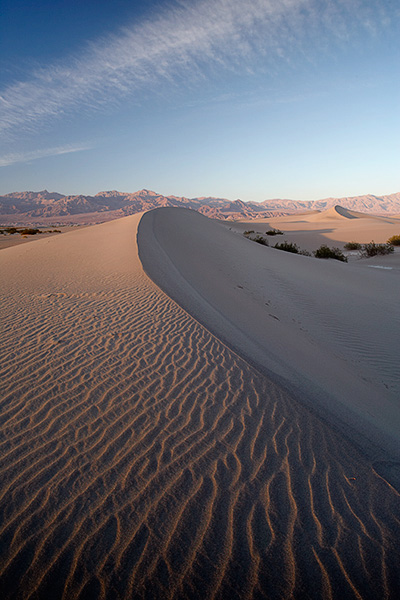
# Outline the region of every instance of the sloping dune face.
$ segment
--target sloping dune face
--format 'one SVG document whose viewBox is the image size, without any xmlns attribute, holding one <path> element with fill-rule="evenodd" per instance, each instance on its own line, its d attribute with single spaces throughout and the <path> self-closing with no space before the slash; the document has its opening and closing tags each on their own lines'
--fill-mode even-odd
<svg viewBox="0 0 400 600">
<path fill-rule="evenodd" d="M 0 252 L 2 298 L 1 376 L 0 585 L 3 599 L 133 598 L 396 598 L 399 587 L 399 496 L 354 447 L 215 338 L 147 278 L 138 259 L 135 236 L 139 218 L 135 216 Z"/>
<path fill-rule="evenodd" d="M 358 217 L 356 216 L 365 216 L 361 213 L 357 213 L 344 208 L 339 205 L 330 208 L 317 214 L 312 217 L 314 220 L 335 219 L 353 219 Z"/>
<path fill-rule="evenodd" d="M 364 213 L 347 209 L 339 205 L 336 205 L 326 210 L 311 216 L 310 219 L 316 221 L 321 220 L 332 219 L 336 220 L 345 219 L 352 219 L 367 218 L 381 221 L 382 217 L 378 217 Z"/>
<path fill-rule="evenodd" d="M 322 407 L 324 412 L 332 413 L 379 445 L 386 445 L 398 455 L 400 444 L 400 365 L 398 359 L 398 343 L 400 332 L 400 279 L 397 271 L 386 271 L 291 254 L 257 244 L 192 211 L 164 209 L 145 214 L 140 225 L 140 252 L 145 267 L 155 281 L 215 334 L 271 377 L 277 377 L 315 408 Z"/>
</svg>

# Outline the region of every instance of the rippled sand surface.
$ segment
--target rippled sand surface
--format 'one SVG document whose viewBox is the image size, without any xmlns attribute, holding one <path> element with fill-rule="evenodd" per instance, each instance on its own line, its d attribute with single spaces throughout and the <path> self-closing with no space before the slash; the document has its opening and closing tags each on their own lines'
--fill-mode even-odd
<svg viewBox="0 0 400 600">
<path fill-rule="evenodd" d="M 399 495 L 372 467 L 354 446 L 216 339 L 153 284 L 143 272 L 137 255 L 136 228 L 140 217 L 135 216 L 0 252 L 2 306 L 0 446 L 0 588 L 5 599 L 234 598 L 397 598 L 400 587 L 400 528 Z"/>
</svg>

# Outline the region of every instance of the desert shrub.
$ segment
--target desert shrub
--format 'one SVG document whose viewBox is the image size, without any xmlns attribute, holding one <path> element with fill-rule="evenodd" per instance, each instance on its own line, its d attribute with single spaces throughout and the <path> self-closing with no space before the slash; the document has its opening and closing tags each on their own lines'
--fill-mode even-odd
<svg viewBox="0 0 400 600">
<path fill-rule="evenodd" d="M 394 235 L 387 240 L 387 244 L 389 244 L 393 246 L 400 246 L 400 235 Z"/>
<path fill-rule="evenodd" d="M 17 229 L 13 227 L 11 227 L 4 230 L 9 234 L 13 234 L 17 233 Z"/>
<path fill-rule="evenodd" d="M 340 249 L 335 247 L 331 248 L 325 245 L 321 245 L 314 253 L 315 258 L 330 259 L 335 259 L 343 262 L 347 262 L 347 258 L 345 257 Z"/>
<path fill-rule="evenodd" d="M 363 245 L 360 253 L 362 257 L 373 257 L 379 255 L 387 255 L 394 252 L 394 246 L 388 243 L 386 244 L 377 244 L 372 241 L 372 242 Z"/>
<path fill-rule="evenodd" d="M 54 228 L 52 232 L 55 233 L 61 233 L 61 230 L 55 229 Z"/>
<path fill-rule="evenodd" d="M 35 235 L 38 233 L 40 233 L 40 229 L 26 228 L 21 230 L 18 232 L 22 235 Z"/>
<path fill-rule="evenodd" d="M 269 246 L 268 240 L 264 239 L 262 236 L 258 235 L 252 240 L 260 244 L 267 246 Z"/>
<path fill-rule="evenodd" d="M 274 245 L 274 249 L 282 250 L 287 252 L 299 254 L 299 247 L 294 243 L 283 241 L 282 243 L 278 243 Z"/>
<path fill-rule="evenodd" d="M 274 236 L 279 235 L 283 235 L 283 232 L 281 230 L 273 228 L 265 232 L 267 234 L 265 235 Z"/>
<path fill-rule="evenodd" d="M 306 250 L 299 250 L 299 254 L 305 256 L 312 256 L 310 252 Z"/>
<path fill-rule="evenodd" d="M 349 242 L 345 244 L 344 247 L 347 250 L 360 250 L 362 246 L 361 245 L 360 243 L 356 242 Z"/>
</svg>

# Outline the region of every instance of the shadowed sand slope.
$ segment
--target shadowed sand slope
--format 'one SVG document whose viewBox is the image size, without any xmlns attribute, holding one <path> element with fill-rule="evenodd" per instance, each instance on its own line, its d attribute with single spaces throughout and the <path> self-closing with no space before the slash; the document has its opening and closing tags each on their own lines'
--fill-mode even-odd
<svg viewBox="0 0 400 600">
<path fill-rule="evenodd" d="M 398 360 L 398 349 L 400 330 L 400 278 L 398 272 L 364 268 L 335 261 L 324 261 L 267 248 L 235 234 L 219 224 L 191 211 L 164 209 L 145 214 L 140 225 L 140 251 L 144 265 L 150 274 L 165 290 L 222 339 L 268 374 L 276 375 L 313 406 L 321 406 L 355 428 L 360 433 L 398 453 L 400 446 L 400 364 Z"/>
<path fill-rule="evenodd" d="M 215 338 L 154 285 L 143 272 L 137 255 L 136 232 L 138 215 L 0 252 L 2 306 L 0 448 L 0 588 L 4 599 L 238 598 L 396 598 L 399 587 L 399 496 L 354 447 Z"/>
</svg>

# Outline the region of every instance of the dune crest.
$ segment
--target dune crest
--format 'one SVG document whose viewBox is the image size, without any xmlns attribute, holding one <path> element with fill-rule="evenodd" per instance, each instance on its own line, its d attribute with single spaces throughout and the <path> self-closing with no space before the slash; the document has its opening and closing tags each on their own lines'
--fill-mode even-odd
<svg viewBox="0 0 400 600">
<path fill-rule="evenodd" d="M 324 211 L 322 211 L 314 215 L 311 219 L 317 221 L 321 220 L 336 219 L 357 219 L 364 218 L 375 219 L 379 220 L 381 218 L 376 216 L 365 213 L 352 210 L 346 208 L 339 205 L 336 205 Z"/>
<path fill-rule="evenodd" d="M 0 588 L 4 599 L 164 598 L 168 599 L 219 598 L 304 598 L 304 592 L 315 598 L 395 598 L 399 583 L 399 495 L 353 446 L 223 344 L 165 294 L 144 274 L 138 257 L 135 236 L 140 216 L 135 216 L 0 252 L 2 306 L 0 446 Z"/>
<path fill-rule="evenodd" d="M 379 445 L 384 444 L 399 458 L 400 424 L 400 368 L 397 358 L 400 312 L 397 300 L 400 295 L 400 282 L 397 276 L 389 277 L 375 269 L 361 269 L 356 265 L 347 265 L 333 261 L 322 261 L 260 246 L 193 212 L 180 209 L 160 209 L 143 215 L 139 231 L 140 255 L 146 269 L 156 282 L 220 338 L 270 376 L 279 378 L 314 407 L 322 407 L 325 412 L 331 412 Z"/>
</svg>

